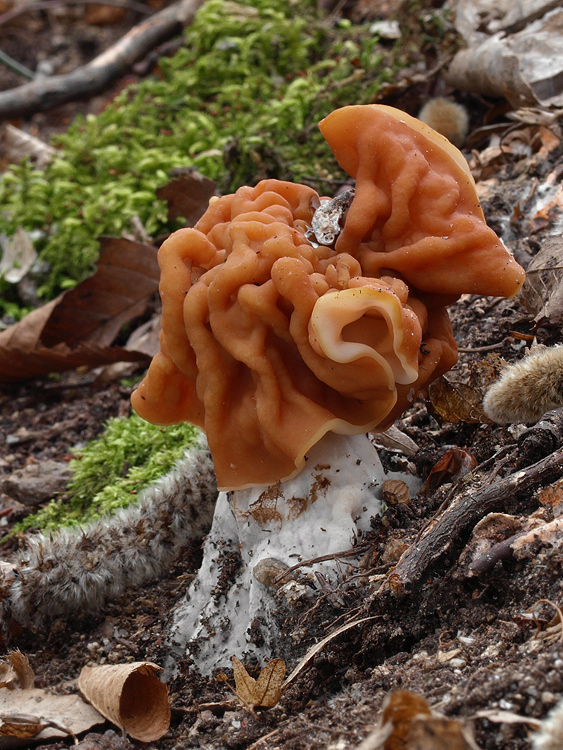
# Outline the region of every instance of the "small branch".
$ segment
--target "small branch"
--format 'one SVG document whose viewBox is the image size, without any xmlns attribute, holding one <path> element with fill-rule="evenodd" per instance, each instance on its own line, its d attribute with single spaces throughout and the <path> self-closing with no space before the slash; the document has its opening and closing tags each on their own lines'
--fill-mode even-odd
<svg viewBox="0 0 563 750">
<path fill-rule="evenodd" d="M 458 351 L 461 353 L 475 353 L 480 352 L 491 351 L 502 348 L 505 342 L 499 342 L 499 343 L 477 347 L 458 347 Z"/>
<path fill-rule="evenodd" d="M 110 6 L 121 7 L 146 15 L 151 13 L 150 9 L 143 5 L 132 0 L 101 0 L 43 0 L 39 2 L 31 3 L 17 4 L 9 10 L 0 15 L 0 26 L 1 26 L 26 13 L 47 10 L 65 5 L 76 5 L 101 4 Z"/>
<path fill-rule="evenodd" d="M 395 595 L 404 595 L 408 587 L 420 580 L 431 565 L 447 552 L 460 536 L 490 512 L 497 511 L 503 507 L 505 501 L 513 496 L 554 480 L 563 474 L 563 448 L 560 449 L 538 462 L 509 476 L 475 490 L 463 492 L 456 498 L 443 513 L 433 520 L 418 540 L 406 550 L 395 567 L 391 570 L 373 599 L 379 598 L 383 592 L 390 591 Z"/>
<path fill-rule="evenodd" d="M 30 80 L 34 79 L 35 75 L 33 72 L 5 53 L 0 50 L 0 62 L 8 68 L 14 72 Z"/>
<path fill-rule="evenodd" d="M 12 118 L 51 108 L 86 95 L 92 96 L 102 91 L 116 78 L 123 75 L 137 61 L 153 48 L 168 39 L 184 25 L 189 24 L 203 0 L 182 0 L 157 13 L 133 28 L 117 43 L 86 65 L 64 75 L 59 75 L 32 81 L 19 87 L 0 93 L 0 118 Z"/>
</svg>

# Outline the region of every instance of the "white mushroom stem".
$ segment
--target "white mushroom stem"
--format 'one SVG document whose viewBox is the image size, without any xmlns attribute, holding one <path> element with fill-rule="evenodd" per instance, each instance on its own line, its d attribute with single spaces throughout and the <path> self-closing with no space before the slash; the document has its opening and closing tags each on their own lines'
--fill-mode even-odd
<svg viewBox="0 0 563 750">
<path fill-rule="evenodd" d="M 276 593 L 275 587 L 259 582 L 253 573 L 258 565 L 262 572 L 269 559 L 291 567 L 301 561 L 348 550 L 358 532 L 369 529 L 370 519 L 382 512 L 381 485 L 387 478 L 375 449 L 367 435 L 338 435 L 329 433 L 309 451 L 305 468 L 293 479 L 266 487 L 257 487 L 228 493 L 220 492 L 211 530 L 205 542 L 202 566 L 184 601 L 175 611 L 172 650 L 178 654 L 186 650 L 202 673 L 208 673 L 216 667 L 229 666 L 232 655 L 242 658 L 251 654 L 266 658 L 280 655 L 276 619 L 298 586 L 293 580 Z M 325 573 L 336 570 L 336 563 L 323 563 L 314 567 Z M 241 562 L 232 575 L 228 571 L 240 554 Z M 265 580 L 264 572 L 258 576 Z"/>
</svg>

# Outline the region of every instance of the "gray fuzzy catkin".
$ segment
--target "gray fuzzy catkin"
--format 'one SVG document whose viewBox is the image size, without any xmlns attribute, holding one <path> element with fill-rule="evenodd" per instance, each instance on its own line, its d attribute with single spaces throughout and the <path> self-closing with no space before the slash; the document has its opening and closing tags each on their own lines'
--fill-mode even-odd
<svg viewBox="0 0 563 750">
<path fill-rule="evenodd" d="M 30 538 L 25 549 L 19 553 L 14 567 L 5 565 L 0 568 L 0 615 L 5 626 L 8 616 L 25 626 L 39 627 L 47 620 L 72 614 L 98 613 L 107 600 L 116 598 L 131 586 L 139 586 L 157 579 L 189 543 L 200 540 L 210 528 L 218 492 L 212 461 L 206 443 L 202 440 L 177 462 L 172 471 L 141 493 L 138 503 L 81 528 L 65 529 L 51 535 L 37 534 Z"/>
<path fill-rule="evenodd" d="M 560 701 L 542 722 L 539 731 L 532 735 L 532 744 L 533 750 L 561 750 L 563 747 L 563 701 Z"/>
<path fill-rule="evenodd" d="M 497 382 L 492 385 L 486 394 L 483 403 L 484 411 L 491 420 L 500 424 L 519 423 L 536 423 L 547 412 L 563 406 L 563 345 L 554 347 L 538 347 L 520 361 L 506 368 Z"/>
</svg>

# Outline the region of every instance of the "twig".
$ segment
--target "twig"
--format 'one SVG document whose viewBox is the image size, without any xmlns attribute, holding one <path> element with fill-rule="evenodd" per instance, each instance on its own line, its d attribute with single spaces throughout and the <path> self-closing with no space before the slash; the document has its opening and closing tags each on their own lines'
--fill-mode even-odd
<svg viewBox="0 0 563 750">
<path fill-rule="evenodd" d="M 491 351 L 502 348 L 505 342 L 499 342 L 499 343 L 477 347 L 458 347 L 458 351 L 462 353 L 475 353 L 480 352 Z"/>
<path fill-rule="evenodd" d="M 0 62 L 10 69 L 14 72 L 30 80 L 34 80 L 35 74 L 31 70 L 19 63 L 19 62 L 0 50 Z"/>
<path fill-rule="evenodd" d="M 355 557 L 367 550 L 369 546 L 369 542 L 364 542 L 348 550 L 341 552 L 326 555 L 310 559 L 300 562 L 285 570 L 275 578 L 274 584 L 277 584 L 294 571 L 301 567 L 308 566 L 321 562 L 336 560 L 340 558 Z"/>
<path fill-rule="evenodd" d="M 117 43 L 86 65 L 64 75 L 58 75 L 33 81 L 16 88 L 0 93 L 0 118 L 10 118 L 48 109 L 83 96 L 98 94 L 116 78 L 122 75 L 139 59 L 156 46 L 170 38 L 181 26 L 189 23 L 203 0 L 182 0 L 153 15 L 133 28 Z"/>
<path fill-rule="evenodd" d="M 540 461 L 509 476 L 475 490 L 462 492 L 439 517 L 433 521 L 419 540 L 408 548 L 395 567 L 391 570 L 380 588 L 374 595 L 373 599 L 378 598 L 383 592 L 390 591 L 395 595 L 405 594 L 407 588 L 421 579 L 429 567 L 448 551 L 461 534 L 473 526 L 488 513 L 499 510 L 507 499 L 541 484 L 554 480 L 563 474 L 563 447 Z"/>
<path fill-rule="evenodd" d="M 270 740 L 277 734 L 279 734 L 280 730 L 279 728 L 272 731 L 260 738 L 249 747 L 248 746 L 247 750 L 257 750 L 266 742 Z"/>
<path fill-rule="evenodd" d="M 30 12 L 47 10 L 65 5 L 77 5 L 100 4 L 100 0 L 44 0 L 34 3 L 30 3 L 18 4 L 9 10 L 0 15 L 0 26 L 4 25 L 23 14 Z M 103 4 L 109 6 L 122 7 L 146 15 L 150 14 L 151 10 L 146 6 L 131 0 L 104 0 Z"/>
</svg>

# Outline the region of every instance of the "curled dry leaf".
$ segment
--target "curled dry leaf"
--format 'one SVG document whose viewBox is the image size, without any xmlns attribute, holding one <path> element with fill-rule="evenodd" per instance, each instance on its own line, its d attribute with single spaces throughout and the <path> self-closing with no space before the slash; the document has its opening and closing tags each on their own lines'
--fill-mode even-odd
<svg viewBox="0 0 563 750">
<path fill-rule="evenodd" d="M 210 198 L 215 194 L 216 183 L 198 172 L 196 168 L 189 167 L 176 170 L 176 177 L 164 186 L 156 191 L 157 197 L 168 202 L 168 218 L 174 220 L 181 217 L 186 220 L 186 226 L 194 226 L 201 217 L 208 207 Z"/>
<path fill-rule="evenodd" d="M 32 688 L 24 690 L 0 690 L 0 713 L 4 719 L 0 731 L 0 748 L 22 747 L 21 737 L 35 737 L 43 741 L 50 739 L 64 737 L 70 734 L 75 735 L 88 731 L 96 725 L 103 723 L 104 719 L 99 712 L 77 695 L 54 695 L 42 689 Z"/>
<path fill-rule="evenodd" d="M 356 750 L 479 750 L 468 729 L 457 720 L 447 718 L 431 710 L 426 700 L 419 694 L 409 691 L 398 690 L 390 692 L 385 698 L 378 724 L 374 731 L 358 746 Z"/>
<path fill-rule="evenodd" d="M 3 154 L 3 162 L 8 163 L 19 163 L 25 158 L 29 158 L 32 163 L 39 169 L 45 168 L 52 160 L 56 154 L 56 149 L 43 141 L 6 122 L 0 129 L 0 144 Z"/>
<path fill-rule="evenodd" d="M 35 676 L 27 657 L 18 649 L 9 653 L 6 658 L 0 661 L 0 687 L 6 687 L 11 690 L 16 688 L 21 689 L 28 689 L 33 687 Z"/>
<path fill-rule="evenodd" d="M 132 738 L 145 742 L 156 741 L 168 731 L 170 723 L 170 708 L 167 687 L 156 677 L 161 667 L 149 662 L 134 662 L 126 664 L 91 666 L 84 667 L 79 677 L 78 686 L 83 695 L 101 714 L 128 733 Z"/>
<path fill-rule="evenodd" d="M 16 739 L 29 739 L 35 737 L 50 724 L 44 723 L 40 718 L 32 715 L 26 715 L 8 714 L 1 717 L 0 722 L 0 737 L 10 737 Z"/>
<path fill-rule="evenodd" d="M 28 272 L 37 258 L 37 254 L 32 241 L 29 236 L 23 228 L 19 227 L 12 238 L 8 238 L 4 235 L 0 235 L 0 247 L 2 251 L 0 263 L 0 278 L 4 278 L 8 283 L 15 284 L 22 280 Z"/>
<path fill-rule="evenodd" d="M 527 277 L 519 297 L 522 303 L 531 314 L 535 316 L 535 321 L 546 320 L 554 324 L 563 324 L 563 240 L 559 237 L 548 237 L 543 243 L 541 249 L 530 263 L 527 269 Z"/>
<path fill-rule="evenodd" d="M 271 708 L 279 702 L 283 691 L 283 684 L 286 671 L 286 665 L 282 659 L 272 659 L 262 670 L 257 680 L 251 677 L 244 666 L 234 655 L 232 659 L 237 696 L 246 706 Z"/>
<path fill-rule="evenodd" d="M 435 464 L 431 470 L 425 485 L 425 491 L 435 489 L 445 482 L 453 483 L 461 479 L 465 476 L 477 466 L 477 460 L 468 452 L 460 448 L 454 447 L 442 455 Z"/>
<path fill-rule="evenodd" d="M 490 424 L 491 420 L 486 415 L 482 406 L 484 394 L 490 385 L 495 382 L 505 363 L 499 355 L 493 354 L 483 358 L 473 359 L 468 362 L 465 372 L 455 372 L 439 378 L 428 387 L 428 396 L 432 410 L 438 418 L 448 422 L 456 423 L 460 421 L 468 423 L 483 423 Z"/>
<path fill-rule="evenodd" d="M 105 238 L 101 240 L 100 258 L 94 275 L 60 297 L 28 314 L 23 320 L 0 333 L 0 382 L 17 381 L 72 369 L 79 366 L 95 367 L 117 361 L 142 361 L 148 359 L 145 353 L 111 346 L 122 326 L 143 314 L 158 288 L 159 271 L 156 259 L 157 248 L 121 238 Z"/>
<path fill-rule="evenodd" d="M 457 423 L 461 421 L 468 423 L 491 423 L 482 408 L 482 402 L 483 394 L 473 387 L 460 382 L 455 382 L 443 376 L 434 381 L 429 387 L 428 394 L 432 408 L 436 415 L 446 422 Z"/>
<path fill-rule="evenodd" d="M 452 87 L 507 99 L 514 108 L 541 105 L 546 107 L 563 105 L 560 81 L 562 70 L 563 41 L 560 31 L 563 18 L 563 10 L 549 4 L 538 13 L 538 3 L 533 3 L 535 13 L 530 13 L 531 23 L 521 21 L 512 24 L 498 18 L 498 2 L 490 15 L 496 20 L 489 22 L 488 30 L 491 35 L 487 36 L 474 28 L 461 13 L 456 22 L 457 29 L 470 41 L 470 46 L 456 54 L 446 74 L 446 81 Z M 481 13 L 476 11 L 473 3 L 466 3 L 472 10 L 473 19 L 481 19 Z M 532 5 L 532 3 L 506 3 L 506 7 Z M 508 33 L 496 34 L 497 29 L 505 28 Z"/>
</svg>

